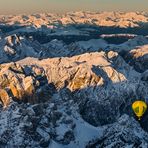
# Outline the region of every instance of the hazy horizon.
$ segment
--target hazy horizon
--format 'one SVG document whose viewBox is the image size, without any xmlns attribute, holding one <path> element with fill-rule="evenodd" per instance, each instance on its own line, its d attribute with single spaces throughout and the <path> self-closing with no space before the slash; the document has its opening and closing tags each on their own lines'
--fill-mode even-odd
<svg viewBox="0 0 148 148">
<path fill-rule="evenodd" d="M 10 14 L 35 13 L 42 13 L 46 12 L 57 13 L 64 13 L 72 11 L 146 11 L 147 13 L 148 9 L 148 1 L 146 0 L 140 0 L 142 1 L 136 0 L 117 0 L 73 0 L 61 0 L 58 2 L 54 0 L 24 0 L 26 1 L 14 0 L 12 1 L 8 0 L 2 1 L 4 0 L 0 0 L 0 14 Z"/>
</svg>

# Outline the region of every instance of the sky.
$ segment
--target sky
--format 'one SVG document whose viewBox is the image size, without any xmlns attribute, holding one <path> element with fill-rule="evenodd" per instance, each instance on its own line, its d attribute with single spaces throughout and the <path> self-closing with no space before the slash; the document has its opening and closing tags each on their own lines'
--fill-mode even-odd
<svg viewBox="0 0 148 148">
<path fill-rule="evenodd" d="M 73 11 L 81 11 L 79 10 L 86 11 L 144 11 L 148 12 L 148 0 L 0 0 L 0 14 L 10 14 L 29 13 L 47 12 L 62 13 Z"/>
</svg>

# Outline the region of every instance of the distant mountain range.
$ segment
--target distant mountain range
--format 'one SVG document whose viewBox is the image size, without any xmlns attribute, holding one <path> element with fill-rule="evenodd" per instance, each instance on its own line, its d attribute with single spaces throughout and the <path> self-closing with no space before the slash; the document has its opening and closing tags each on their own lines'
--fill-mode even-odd
<svg viewBox="0 0 148 148">
<path fill-rule="evenodd" d="M 44 14 L 40 14 L 24 15 L 26 14 L 18 15 L 10 15 L 6 16 L 2 15 L 0 17 L 0 24 L 14 25 L 23 26 L 33 25 L 37 27 L 44 25 L 50 28 L 51 28 L 56 25 L 60 25 L 77 24 L 88 24 L 100 26 L 121 27 L 125 28 L 128 27 L 138 27 L 142 25 L 143 26 L 147 25 L 148 21 L 148 13 L 146 12 L 83 12 L 79 11 L 81 12 L 71 12 L 64 14 L 56 14 L 48 13 Z"/>
</svg>

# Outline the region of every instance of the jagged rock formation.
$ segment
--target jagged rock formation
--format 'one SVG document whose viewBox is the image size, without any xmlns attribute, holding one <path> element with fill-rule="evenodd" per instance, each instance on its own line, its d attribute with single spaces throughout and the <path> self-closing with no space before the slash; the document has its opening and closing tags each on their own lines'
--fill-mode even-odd
<svg viewBox="0 0 148 148">
<path fill-rule="evenodd" d="M 1 46 L 0 55 L 0 63 L 15 61 L 29 56 L 39 57 L 38 54 L 40 49 L 40 45 L 36 42 L 36 46 L 35 47 L 34 43 L 29 40 L 27 40 L 27 39 L 20 36 L 18 36 L 15 34 L 10 36 L 9 36 L 1 40 L 0 41 L 0 48 Z"/>
<path fill-rule="evenodd" d="M 133 66 L 134 64 L 134 67 L 138 70 L 143 72 L 148 69 L 148 63 L 147 65 L 148 59 L 148 46 L 146 45 L 144 46 L 138 48 L 138 46 L 136 49 L 132 49 L 130 52 L 130 57 L 132 58 L 131 63 Z"/>
<path fill-rule="evenodd" d="M 22 65 L 26 64 L 28 65 L 32 65 L 36 64 L 44 68 L 48 77 L 48 83 L 53 83 L 59 88 L 63 88 L 66 84 L 71 91 L 82 89 L 87 87 L 94 86 L 104 85 L 104 81 L 108 81 L 109 79 L 113 82 L 111 83 L 118 83 L 123 81 L 127 78 L 121 73 L 117 71 L 113 67 L 111 63 L 110 61 L 109 63 L 109 59 L 118 57 L 118 53 L 113 52 L 109 52 L 107 57 L 105 52 L 96 52 L 94 53 L 88 53 L 83 55 L 71 57 L 72 58 L 63 58 L 47 59 L 39 61 L 37 59 L 33 59 L 29 58 L 24 60 L 19 61 L 18 63 Z M 95 69 L 96 68 L 100 69 L 99 74 Z M 108 79 L 108 80 L 105 79 L 109 78 Z"/>
<path fill-rule="evenodd" d="M 30 67 L 24 66 L 26 67 L 21 67 L 21 66 L 15 63 L 11 63 L 4 65 L 6 64 L 1 65 L 0 70 L 0 81 L 1 85 L 0 92 L 0 98 L 2 102 L 5 107 L 9 105 L 12 99 L 17 101 L 21 101 L 21 100 L 26 102 L 33 103 L 42 102 L 46 97 L 44 95 L 42 97 L 45 97 L 45 98 L 41 100 L 39 98 L 42 96 L 38 96 L 40 93 L 40 95 L 46 93 L 46 91 L 42 93 L 42 89 L 45 87 L 49 88 L 48 87 L 48 83 L 46 81 L 46 77 L 43 69 L 39 67 L 35 66 Z M 48 97 L 50 98 L 50 94 Z"/>
</svg>

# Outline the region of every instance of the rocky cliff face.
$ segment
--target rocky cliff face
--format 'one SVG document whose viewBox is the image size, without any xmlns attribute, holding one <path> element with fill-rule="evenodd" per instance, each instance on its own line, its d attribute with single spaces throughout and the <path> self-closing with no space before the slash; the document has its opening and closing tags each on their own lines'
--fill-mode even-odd
<svg viewBox="0 0 148 148">
<path fill-rule="evenodd" d="M 46 97 L 45 95 L 44 97 L 44 93 L 46 94 L 46 90 L 45 92 L 41 92 L 43 91 L 41 90 L 46 88 L 48 91 L 48 85 L 45 74 L 43 68 L 35 66 L 30 66 L 32 67 L 25 66 L 23 67 L 18 64 L 14 63 L 9 63 L 11 64 L 2 64 L 0 68 L 0 80 L 1 84 L 0 91 L 1 91 L 0 98 L 5 108 L 6 107 L 10 104 L 10 103 L 12 100 L 32 103 L 38 103 L 43 101 Z M 42 94 L 44 98 L 43 100 L 40 100 L 40 95 Z M 50 94 L 48 97 L 50 98 Z"/>
</svg>

